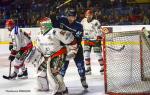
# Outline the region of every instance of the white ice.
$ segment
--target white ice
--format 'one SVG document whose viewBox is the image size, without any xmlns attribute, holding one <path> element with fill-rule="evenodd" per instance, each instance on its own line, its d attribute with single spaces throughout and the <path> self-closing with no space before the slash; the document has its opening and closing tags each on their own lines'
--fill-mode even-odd
<svg viewBox="0 0 150 95">
<path fill-rule="evenodd" d="M 8 75 L 9 71 L 9 64 L 8 57 L 9 53 L 8 46 L 6 45 L 0 45 L 0 81 L 0 95 L 51 95 L 50 92 L 37 92 L 36 89 L 37 85 L 36 84 L 35 70 L 33 65 L 31 64 L 27 64 L 28 69 L 29 77 L 28 79 L 24 79 L 8 80 L 2 78 L 3 75 Z M 81 85 L 80 78 L 77 71 L 77 67 L 75 65 L 73 61 L 71 61 L 66 73 L 64 80 L 66 85 L 67 86 L 69 91 L 69 95 L 105 95 L 104 92 L 104 82 L 103 75 L 101 75 L 99 71 L 100 69 L 100 67 L 96 60 L 94 56 L 92 56 L 92 75 L 87 75 L 87 82 L 89 86 L 88 90 L 86 92 Z"/>
</svg>

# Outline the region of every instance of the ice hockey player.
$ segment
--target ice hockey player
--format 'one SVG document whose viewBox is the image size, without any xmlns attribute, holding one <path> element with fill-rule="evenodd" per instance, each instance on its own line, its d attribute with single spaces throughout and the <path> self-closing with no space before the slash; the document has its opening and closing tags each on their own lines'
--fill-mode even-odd
<svg viewBox="0 0 150 95">
<path fill-rule="evenodd" d="M 6 77 L 3 78 L 10 79 L 15 79 L 16 77 L 21 78 L 27 78 L 28 76 L 27 68 L 25 66 L 24 62 L 29 53 L 32 49 L 33 46 L 32 43 L 30 36 L 25 32 L 17 26 L 16 27 L 15 23 L 13 19 L 8 19 L 6 22 L 6 27 L 10 32 L 10 37 L 12 40 L 11 44 L 10 44 L 9 48 L 11 51 L 9 58 L 8 58 L 9 60 L 14 62 L 14 71 L 10 76 Z M 19 75 L 18 72 L 19 74 L 19 69 L 21 69 L 22 72 Z M 13 61 L 14 59 L 15 61 L 15 62 Z"/>
<path fill-rule="evenodd" d="M 142 30 L 144 33 L 146 37 L 150 38 L 150 32 L 145 29 L 147 28 L 143 27 Z"/>
<path fill-rule="evenodd" d="M 55 27 L 61 28 L 62 29 L 67 30 L 73 33 L 74 36 L 77 40 L 78 46 L 78 50 L 77 54 L 74 59 L 76 66 L 77 66 L 79 75 L 80 75 L 81 83 L 85 90 L 86 89 L 88 88 L 88 85 L 86 81 L 85 70 L 84 62 L 83 49 L 81 44 L 83 33 L 83 29 L 82 25 L 78 22 L 76 21 L 77 15 L 76 10 L 72 8 L 68 8 L 67 14 L 66 12 L 67 17 L 58 17 L 55 22 Z M 66 60 L 65 64 L 64 65 L 64 66 L 61 71 L 61 75 L 64 77 L 69 64 L 69 60 Z"/>
<path fill-rule="evenodd" d="M 85 13 L 85 19 L 84 17 L 82 21 L 81 22 L 81 23 L 83 26 L 84 33 L 83 36 L 83 42 L 82 40 L 84 53 L 85 63 L 87 68 L 86 69 L 86 74 L 91 74 L 91 60 L 90 56 L 92 47 L 94 51 L 96 55 L 96 56 L 98 59 L 99 65 L 100 63 L 101 68 L 100 72 L 103 72 L 104 71 L 103 66 L 102 60 L 102 56 L 101 52 L 102 52 L 101 46 L 102 32 L 100 31 L 101 25 L 100 27 L 100 22 L 97 20 L 93 18 L 94 14 L 92 10 L 87 10 Z"/>
<path fill-rule="evenodd" d="M 53 28 L 51 21 L 51 19 L 47 17 L 45 17 L 39 20 L 40 21 L 41 35 L 40 34 L 37 38 L 37 43 L 36 48 L 34 48 L 30 54 L 29 58 L 30 62 L 34 62 L 35 61 L 39 62 L 37 66 L 38 78 L 37 76 L 38 84 L 38 90 L 41 91 L 47 91 L 50 89 L 52 89 L 52 93 L 50 94 L 60 95 L 64 95 L 68 93 L 68 90 L 65 85 L 63 79 L 62 74 L 61 76 L 60 71 L 62 67 L 65 63 L 64 63 L 66 55 L 70 57 L 74 57 L 77 52 L 77 42 L 71 32 L 62 30 L 62 29 L 57 28 Z M 42 58 L 43 56 L 44 60 L 42 62 Z M 65 46 L 61 44 L 65 44 L 66 46 Z M 67 46 L 67 48 L 65 47 Z"/>
</svg>

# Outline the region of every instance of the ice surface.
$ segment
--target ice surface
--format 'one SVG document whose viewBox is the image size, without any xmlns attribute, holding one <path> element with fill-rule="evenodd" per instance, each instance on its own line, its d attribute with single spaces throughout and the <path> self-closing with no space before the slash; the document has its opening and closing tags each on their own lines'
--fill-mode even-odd
<svg viewBox="0 0 150 95">
<path fill-rule="evenodd" d="M 9 62 L 7 59 L 9 54 L 8 45 L 0 45 L 0 81 L 0 95 L 51 95 L 50 92 L 37 92 L 36 89 L 37 85 L 36 84 L 35 69 L 33 65 L 31 64 L 27 64 L 26 62 L 28 69 L 29 77 L 28 79 L 24 79 L 8 80 L 2 78 L 3 75 L 8 75 L 9 66 Z M 66 86 L 67 86 L 69 91 L 69 95 L 105 95 L 104 92 L 104 86 L 103 75 L 101 75 L 99 71 L 100 67 L 96 60 L 92 60 L 92 75 L 88 75 L 87 78 L 87 82 L 89 86 L 88 91 L 85 91 L 81 85 L 80 80 L 80 78 L 78 74 L 77 69 L 73 61 L 71 61 L 67 71 L 66 74 L 65 78 L 64 78 Z M 94 59 L 95 59 L 93 56 L 91 57 Z"/>
</svg>

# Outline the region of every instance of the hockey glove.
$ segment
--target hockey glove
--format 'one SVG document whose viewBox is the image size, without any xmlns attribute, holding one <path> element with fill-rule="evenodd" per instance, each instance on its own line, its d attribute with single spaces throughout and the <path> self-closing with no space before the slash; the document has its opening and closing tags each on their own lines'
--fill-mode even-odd
<svg viewBox="0 0 150 95">
<path fill-rule="evenodd" d="M 13 61 L 15 58 L 15 56 L 11 55 L 10 55 L 8 59 L 11 61 Z"/>
<path fill-rule="evenodd" d="M 13 50 L 11 50 L 11 53 L 8 59 L 11 61 L 13 61 L 15 58 L 16 53 L 17 55 L 17 51 Z"/>
<path fill-rule="evenodd" d="M 9 44 L 9 50 L 11 51 L 13 49 L 13 45 L 11 41 Z"/>
</svg>

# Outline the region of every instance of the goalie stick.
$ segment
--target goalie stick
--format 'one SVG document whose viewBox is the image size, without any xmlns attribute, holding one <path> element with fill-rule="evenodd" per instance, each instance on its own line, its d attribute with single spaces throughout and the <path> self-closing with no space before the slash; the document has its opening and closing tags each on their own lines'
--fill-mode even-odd
<svg viewBox="0 0 150 95">
<path fill-rule="evenodd" d="M 3 75 L 3 78 L 6 79 L 10 79 L 11 71 L 11 67 L 12 61 L 10 61 L 9 70 L 9 76 Z"/>
</svg>

